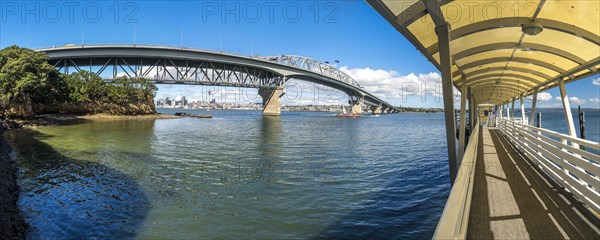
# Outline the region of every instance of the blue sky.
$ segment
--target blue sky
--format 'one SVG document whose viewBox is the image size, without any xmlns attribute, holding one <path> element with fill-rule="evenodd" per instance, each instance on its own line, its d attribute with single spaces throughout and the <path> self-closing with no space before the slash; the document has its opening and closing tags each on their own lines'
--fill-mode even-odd
<svg viewBox="0 0 600 240">
<path fill-rule="evenodd" d="M 404 97 L 391 89 L 378 88 L 377 81 L 384 78 L 390 81 L 410 79 L 425 82 L 433 82 L 438 74 L 436 69 L 400 34 L 364 1 L 303 1 L 281 2 L 241 1 L 105 1 L 87 2 L 1 1 L 0 6 L 0 48 L 14 45 L 37 48 L 67 44 L 133 43 L 178 46 L 214 50 L 247 55 L 265 55 L 288 54 L 301 55 L 324 61 L 340 60 L 337 66 L 356 77 L 358 81 L 390 102 L 408 106 L 441 107 L 442 103 L 431 96 L 424 101 L 420 96 Z M 599 108 L 600 86 L 591 84 L 596 76 L 567 85 L 569 95 L 581 101 L 582 106 Z M 206 94 L 207 88 L 198 86 L 160 86 L 158 97 L 189 95 L 201 96 Z M 541 102 L 539 106 L 558 107 L 559 102 L 554 99 L 558 95 L 558 89 L 553 89 L 548 92 L 551 96 L 549 100 Z M 336 94 L 340 102 L 346 102 L 344 94 Z M 223 91 L 249 92 L 253 90 L 228 89 Z M 313 96 L 302 103 L 318 102 Z M 310 92 L 316 87 L 300 84 Z"/>
</svg>

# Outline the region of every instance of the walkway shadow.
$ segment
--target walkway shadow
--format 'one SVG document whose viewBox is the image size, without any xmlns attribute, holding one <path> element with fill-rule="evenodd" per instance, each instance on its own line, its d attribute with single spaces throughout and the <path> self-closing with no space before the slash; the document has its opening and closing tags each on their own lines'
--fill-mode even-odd
<svg viewBox="0 0 600 240">
<path fill-rule="evenodd" d="M 596 218 L 591 217 L 590 213 L 567 192 L 556 184 L 520 153 L 512 145 L 497 129 L 489 129 L 499 161 L 502 170 L 506 176 L 506 181 L 510 189 L 510 193 L 514 198 L 519 210 L 514 210 L 518 215 L 490 217 L 488 192 L 485 174 L 485 168 L 481 152 L 478 158 L 473 201 L 473 210 L 470 217 L 470 223 L 476 223 L 469 226 L 469 237 L 492 239 L 493 235 L 490 231 L 490 223 L 515 219 L 522 219 L 530 239 L 562 239 L 566 238 L 577 239 L 600 239 L 600 232 L 596 226 L 600 226 L 600 221 Z"/>
<path fill-rule="evenodd" d="M 467 233 L 467 239 L 493 239 L 493 234 L 490 229 L 490 223 L 487 216 L 490 216 L 489 207 L 488 190 L 486 182 L 486 167 L 483 160 L 485 155 L 484 146 L 491 147 L 494 145 L 484 144 L 483 135 L 483 127 L 480 127 L 479 138 L 479 144 L 477 152 L 478 156 L 477 157 L 476 167 L 473 190 L 471 211 L 469 218 L 469 223 L 477 223 L 475 224 L 470 224 Z"/>
<path fill-rule="evenodd" d="M 6 136 L 16 153 L 19 167 L 19 183 L 21 187 L 21 195 L 19 201 L 19 206 L 31 228 L 28 234 L 28 239 L 128 239 L 135 238 L 150 208 L 150 203 L 135 179 L 123 173 L 100 164 L 73 159 L 59 153 L 49 145 L 36 139 L 49 137 L 32 130 L 24 129 L 8 132 Z"/>
</svg>

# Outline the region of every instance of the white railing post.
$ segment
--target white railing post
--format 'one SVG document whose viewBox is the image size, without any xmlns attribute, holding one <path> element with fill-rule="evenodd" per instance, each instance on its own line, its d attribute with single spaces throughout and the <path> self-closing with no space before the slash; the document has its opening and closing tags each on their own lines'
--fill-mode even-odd
<svg viewBox="0 0 600 240">
<path fill-rule="evenodd" d="M 564 82 L 562 78 L 558 80 L 559 90 L 560 88 L 561 99 L 565 116 L 569 133 L 569 135 L 576 138 L 577 137 L 577 133 L 576 133 L 571 111 L 570 104 L 566 90 Z M 571 143 L 572 146 L 577 148 L 579 147 L 577 143 Z"/>
<path fill-rule="evenodd" d="M 529 122 L 529 125 L 532 126 L 534 125 L 535 117 L 536 110 L 537 98 L 538 93 L 537 90 L 536 90 L 533 95 L 532 105 L 531 110 Z"/>
<path fill-rule="evenodd" d="M 525 109 L 524 98 L 522 94 L 520 97 L 521 116 L 521 122 L 525 125 L 527 125 L 525 114 Z"/>
<path fill-rule="evenodd" d="M 508 103 L 505 103 L 506 107 L 506 118 L 509 119 L 510 117 L 510 111 L 509 113 L 510 109 Z"/>
<path fill-rule="evenodd" d="M 458 132 L 459 130 L 459 142 L 458 157 L 459 161 L 462 160 L 465 148 L 466 118 L 466 106 L 467 88 L 466 79 L 463 79 L 461 94 L 460 116 L 460 126 Z M 460 165 L 460 162 L 456 164 Z"/>
<path fill-rule="evenodd" d="M 514 107 L 516 99 L 514 98 L 512 98 L 512 103 L 510 111 L 510 113 L 509 117 L 513 120 L 514 120 Z"/>
<path fill-rule="evenodd" d="M 600 205 L 597 203 L 600 196 L 597 189 L 600 189 L 600 179 L 595 173 L 600 172 L 600 156 L 595 152 L 600 150 L 600 143 L 587 140 L 520 123 L 520 122 L 503 119 L 501 122 L 502 133 L 510 140 L 511 144 L 531 160 L 538 167 L 543 169 L 546 174 L 568 190 L 571 194 L 597 213 L 600 212 Z M 589 149 L 594 151 L 589 151 L 571 146 L 574 143 L 584 146 Z"/>
</svg>

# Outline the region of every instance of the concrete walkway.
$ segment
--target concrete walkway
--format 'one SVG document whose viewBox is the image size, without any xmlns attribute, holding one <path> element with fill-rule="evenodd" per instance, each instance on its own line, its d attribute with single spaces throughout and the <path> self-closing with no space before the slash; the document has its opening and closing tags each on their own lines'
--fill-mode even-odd
<svg viewBox="0 0 600 240">
<path fill-rule="evenodd" d="M 600 239 L 600 220 L 590 213 L 568 193 L 559 187 L 538 168 L 531 165 L 527 158 L 518 152 L 501 133 L 498 129 L 483 127 L 481 130 L 471 211 L 469 220 L 468 239 Z"/>
</svg>

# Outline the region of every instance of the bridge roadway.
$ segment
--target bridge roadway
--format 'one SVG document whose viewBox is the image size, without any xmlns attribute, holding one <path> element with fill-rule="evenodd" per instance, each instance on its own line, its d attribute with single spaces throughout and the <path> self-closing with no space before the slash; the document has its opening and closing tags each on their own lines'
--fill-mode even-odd
<svg viewBox="0 0 600 240">
<path fill-rule="evenodd" d="M 475 172 L 471 209 L 467 234 L 467 239 L 600 239 L 600 220 L 594 216 L 586 209 L 569 193 L 560 187 L 525 156 L 521 154 L 499 129 L 495 128 L 482 127 L 479 138 L 479 147 Z"/>
<path fill-rule="evenodd" d="M 306 57 L 285 55 L 266 57 L 250 57 L 219 52 L 182 48 L 158 46 L 122 45 L 96 45 L 84 46 L 64 45 L 66 46 L 48 48 L 37 50 L 46 54 L 49 58 L 49 62 L 62 72 L 79 71 L 85 70 L 96 74 L 109 83 L 121 75 L 138 78 L 145 78 L 160 84 L 180 84 L 211 85 L 258 88 L 263 101 L 263 115 L 280 115 L 281 104 L 279 98 L 285 94 L 283 88 L 288 79 L 296 79 L 316 83 L 337 89 L 349 95 L 353 113 L 361 112 L 363 104 L 370 105 L 373 113 L 392 113 L 401 112 L 397 108 L 363 89 L 356 81 L 343 72 L 330 65 Z"/>
</svg>

